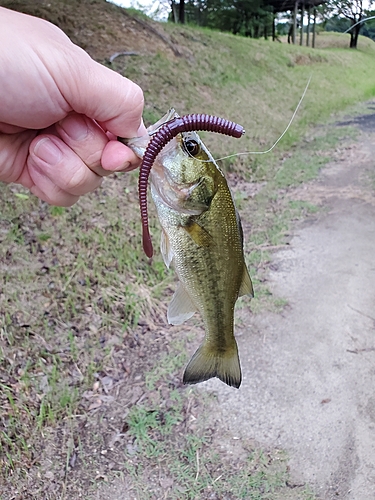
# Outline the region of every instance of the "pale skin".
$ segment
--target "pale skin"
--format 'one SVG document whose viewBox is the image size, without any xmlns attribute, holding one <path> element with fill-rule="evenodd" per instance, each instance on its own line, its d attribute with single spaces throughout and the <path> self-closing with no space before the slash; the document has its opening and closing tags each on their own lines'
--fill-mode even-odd
<svg viewBox="0 0 375 500">
<path fill-rule="evenodd" d="M 115 171 L 129 171 L 139 166 L 139 160 L 131 150 L 116 140 L 117 136 L 132 138 L 147 133 L 142 121 L 143 101 L 143 91 L 134 83 L 91 59 L 87 53 L 72 43 L 59 28 L 43 20 L 22 14 L 0 7 L 0 182 L 21 184 L 41 199 L 53 205 L 69 206 L 75 203 L 81 195 L 91 192 L 100 186 L 103 177 Z"/>
</svg>

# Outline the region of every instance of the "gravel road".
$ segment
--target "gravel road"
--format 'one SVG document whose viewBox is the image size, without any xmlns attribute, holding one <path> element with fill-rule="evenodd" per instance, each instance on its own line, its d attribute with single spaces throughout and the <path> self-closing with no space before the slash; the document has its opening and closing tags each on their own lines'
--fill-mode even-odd
<svg viewBox="0 0 375 500">
<path fill-rule="evenodd" d="M 319 214 L 295 226 L 290 246 L 274 254 L 269 277 L 270 288 L 275 295 L 287 299 L 288 305 L 281 314 L 264 314 L 242 317 L 246 327 L 241 329 L 238 341 L 245 380 L 239 391 L 228 388 L 217 380 L 206 382 L 205 388 L 218 394 L 221 411 L 215 418 L 227 437 L 227 446 L 233 440 L 252 440 L 263 447 L 279 447 L 287 451 L 290 458 L 291 476 L 295 484 L 308 484 L 317 497 L 322 499 L 375 500 L 375 117 L 374 113 L 345 122 L 359 127 L 360 133 L 355 142 L 337 151 L 334 159 L 321 173 L 318 179 L 290 193 L 291 199 L 301 199 L 323 206 Z"/>
</svg>

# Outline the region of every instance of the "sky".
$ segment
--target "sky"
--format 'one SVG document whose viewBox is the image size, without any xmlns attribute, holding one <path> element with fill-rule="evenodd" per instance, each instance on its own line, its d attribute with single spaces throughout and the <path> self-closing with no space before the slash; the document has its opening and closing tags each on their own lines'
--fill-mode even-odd
<svg viewBox="0 0 375 500">
<path fill-rule="evenodd" d="M 157 20 L 166 21 L 169 13 L 170 12 L 169 1 L 164 0 L 106 0 L 112 2 L 119 6 L 127 8 L 132 7 L 145 11 L 145 13 L 149 15 L 154 12 L 159 11 L 159 12 L 156 16 L 152 16 Z"/>
<path fill-rule="evenodd" d="M 128 8 L 133 6 L 138 3 L 136 0 L 111 0 L 111 2 L 116 4 L 122 7 Z"/>
</svg>

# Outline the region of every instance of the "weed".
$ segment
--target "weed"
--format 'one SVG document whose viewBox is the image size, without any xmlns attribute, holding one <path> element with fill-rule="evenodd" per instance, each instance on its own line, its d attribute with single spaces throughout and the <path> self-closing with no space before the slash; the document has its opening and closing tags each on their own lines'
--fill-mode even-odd
<svg viewBox="0 0 375 500">
<path fill-rule="evenodd" d="M 185 341 L 175 342 L 182 334 L 165 326 L 165 303 L 173 271 L 165 271 L 161 257 L 156 255 L 151 265 L 142 253 L 137 194 L 137 172 L 105 179 L 101 190 L 86 196 L 71 208 L 49 207 L 19 187 L 1 185 L 0 262 L 2 277 L 0 296 L 0 463 L 2 489 L 23 498 L 78 497 L 77 483 L 82 483 L 82 496 L 100 478 L 117 470 L 130 478 L 139 498 L 238 498 L 257 499 L 278 498 L 287 480 L 287 458 L 275 451 L 270 454 L 249 448 L 246 461 L 225 455 L 214 432 L 207 427 L 205 409 L 218 408 L 198 392 L 180 387 L 181 369 L 187 359 Z M 264 278 L 274 248 L 286 244 L 290 222 L 318 210 L 313 206 L 284 197 L 289 188 L 314 177 L 329 157 L 318 151 L 332 147 L 340 136 L 332 137 L 323 132 L 310 137 L 311 124 L 321 123 L 342 107 L 374 94 L 371 45 L 357 51 L 307 49 L 230 36 L 221 33 L 166 24 L 164 32 L 187 52 L 179 59 L 160 52 L 145 54 L 138 58 L 118 58 L 113 66 L 146 89 L 145 121 L 152 124 L 174 105 L 179 113 L 204 112 L 225 116 L 244 125 L 247 133 L 241 141 L 207 134 L 207 145 L 217 158 L 238 151 L 260 151 L 268 148 L 282 132 L 312 71 L 314 77 L 294 125 L 271 155 L 234 157 L 223 161 L 223 167 L 246 180 L 265 181 L 265 187 L 251 199 L 240 189 L 234 194 L 244 222 L 247 257 L 257 296 L 251 303 L 253 310 L 285 307 L 283 299 L 272 297 Z M 73 12 L 71 35 L 83 33 L 87 44 L 87 30 L 76 30 L 77 1 L 64 2 Z M 52 14 L 57 25 L 70 16 L 55 11 L 55 2 L 44 12 Z M 153 238 L 159 238 L 158 224 L 151 208 L 151 227 Z M 298 498 L 313 498 L 308 492 L 298 488 Z M 295 145 L 304 139 L 302 153 Z M 73 457 L 78 456 L 80 467 L 75 468 Z M 115 8 L 107 3 L 100 2 L 103 8 Z M 43 477 L 48 470 L 55 480 Z M 240 302 L 248 306 L 248 297 Z M 85 24 L 92 17 L 85 14 Z M 90 3 L 92 11 L 98 2 Z"/>
<path fill-rule="evenodd" d="M 64 214 L 66 210 L 64 207 L 61 207 L 51 206 L 49 210 L 50 210 L 50 214 L 55 217 L 56 217 L 60 216 Z"/>
<path fill-rule="evenodd" d="M 277 451 L 272 456 L 258 449 L 249 449 L 246 460 L 240 460 L 233 457 L 229 461 L 226 456 L 216 451 L 216 436 L 208 431 L 205 425 L 205 413 L 213 404 L 207 395 L 202 402 L 202 393 L 198 398 L 196 392 L 190 389 L 183 391 L 172 388 L 167 389 L 166 383 L 170 376 L 170 360 L 165 358 L 159 366 L 159 388 L 155 390 L 163 393 L 162 404 L 152 405 L 152 397 L 138 405 L 134 406 L 127 417 L 127 435 L 129 440 L 127 469 L 131 479 L 131 488 L 139 493 L 139 498 L 159 498 L 163 495 L 176 500 L 182 497 L 187 499 L 206 498 L 219 498 L 264 500 L 274 498 L 285 485 L 288 478 L 287 457 L 281 452 Z M 299 487 L 300 499 L 308 499 Z M 151 477 L 158 477 L 161 481 L 153 482 Z M 154 378 L 154 372 L 149 374 Z M 199 415 L 198 419 L 193 415 Z"/>
<path fill-rule="evenodd" d="M 173 346 L 177 353 L 175 352 L 171 355 L 166 355 L 156 364 L 154 368 L 145 375 L 145 380 L 147 389 L 151 391 L 155 389 L 157 384 L 165 373 L 172 374 L 182 367 L 186 363 L 187 359 L 187 354 L 183 344 L 180 342 Z"/>
</svg>

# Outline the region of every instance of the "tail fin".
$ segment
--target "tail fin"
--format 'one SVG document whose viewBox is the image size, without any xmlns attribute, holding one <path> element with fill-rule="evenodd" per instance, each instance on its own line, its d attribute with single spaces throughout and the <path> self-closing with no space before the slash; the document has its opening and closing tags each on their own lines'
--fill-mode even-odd
<svg viewBox="0 0 375 500">
<path fill-rule="evenodd" d="M 207 343 L 202 344 L 195 353 L 186 367 L 183 378 L 183 384 L 193 384 L 205 381 L 211 378 L 216 377 L 228 385 L 234 387 L 239 388 L 242 380 L 240 364 L 236 342 L 234 341 L 233 347 L 223 352 L 211 349 Z"/>
</svg>

